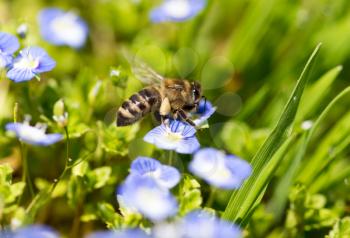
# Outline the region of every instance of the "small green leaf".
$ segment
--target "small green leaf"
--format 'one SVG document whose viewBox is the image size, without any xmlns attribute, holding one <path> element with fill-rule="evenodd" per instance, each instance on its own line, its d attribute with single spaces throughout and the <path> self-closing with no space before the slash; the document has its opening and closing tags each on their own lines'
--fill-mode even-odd
<svg viewBox="0 0 350 238">
<path fill-rule="evenodd" d="M 345 217 L 340 220 L 339 220 L 334 224 L 333 228 L 330 232 L 329 235 L 326 235 L 326 238 L 345 238 L 350 237 L 350 217 Z"/>
<path fill-rule="evenodd" d="M 101 167 L 93 170 L 89 172 L 87 176 L 89 180 L 90 183 L 92 183 L 92 187 L 95 189 L 97 189 L 103 187 L 108 181 L 110 177 L 112 171 L 110 167 L 106 166 L 105 167 Z"/>
<path fill-rule="evenodd" d="M 198 209 L 199 209 L 202 203 L 202 199 L 200 189 L 200 184 L 194 179 L 189 176 L 185 176 L 181 184 L 180 185 L 179 198 L 178 196 L 179 202 L 179 209 L 180 215 L 184 215 L 193 210 Z"/>
<path fill-rule="evenodd" d="M 0 164 L 0 185 L 4 184 L 8 184 L 11 183 L 12 179 L 12 174 L 13 170 L 11 166 L 8 164 Z"/>
</svg>

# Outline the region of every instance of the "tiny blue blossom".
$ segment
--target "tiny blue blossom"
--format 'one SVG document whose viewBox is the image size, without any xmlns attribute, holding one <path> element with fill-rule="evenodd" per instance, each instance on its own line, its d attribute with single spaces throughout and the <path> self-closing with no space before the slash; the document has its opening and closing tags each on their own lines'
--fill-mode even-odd
<svg viewBox="0 0 350 238">
<path fill-rule="evenodd" d="M 162 4 L 151 11 L 150 16 L 151 21 L 156 23 L 161 22 L 178 22 L 185 21 L 189 19 L 194 17 L 202 11 L 206 4 L 206 0 L 165 0 Z"/>
<path fill-rule="evenodd" d="M 180 180 L 181 176 L 177 169 L 171 166 L 166 165 L 162 165 L 159 161 L 152 158 L 144 157 L 138 157 L 132 162 L 130 172 L 131 175 L 147 176 L 155 180 L 158 184 L 159 185 L 169 189 L 175 186 Z"/>
<path fill-rule="evenodd" d="M 189 165 L 189 170 L 193 173 L 207 182 L 212 185 L 224 189 L 235 189 L 239 188 L 244 181 L 251 173 L 252 169 L 249 163 L 233 155 L 227 155 L 223 152 L 212 148 L 205 148 L 200 150 L 195 154 L 193 159 Z"/>
<path fill-rule="evenodd" d="M 205 123 L 210 116 L 216 111 L 216 107 L 212 107 L 214 106 L 208 101 L 204 99 L 202 99 L 199 104 L 197 111 L 198 112 L 196 112 L 192 114 L 194 118 L 193 122 L 197 125 L 195 126 L 199 126 Z"/>
<path fill-rule="evenodd" d="M 41 73 L 46 72 L 51 70 L 55 67 L 56 63 L 42 48 L 38 47 L 27 47 L 20 51 L 19 55 L 14 59 L 13 64 L 9 71 L 8 71 L 6 76 L 15 82 L 21 82 L 30 80 L 37 76 Z"/>
<path fill-rule="evenodd" d="M 60 9 L 56 8 L 46 8 L 41 11 L 39 17 L 39 22 L 41 34 L 44 39 L 50 43 L 56 45 L 67 45 L 74 48 L 81 48 L 85 43 L 87 38 L 88 32 L 88 27 L 86 23 L 80 17 L 75 14 L 71 12 L 65 12 Z"/>
<path fill-rule="evenodd" d="M 130 209 L 133 209 L 142 214 L 146 217 L 153 221 L 161 221 L 167 218 L 176 214 L 178 209 L 177 201 L 172 195 L 169 190 L 162 187 L 157 184 L 152 178 L 148 177 L 141 176 L 135 175 L 130 175 L 126 180 L 119 188 L 117 193 L 117 197 L 122 199 L 125 206 Z"/>
<path fill-rule="evenodd" d="M 9 238 L 59 238 L 59 235 L 51 228 L 47 226 L 41 225 L 31 225 L 33 226 L 23 227 L 25 228 L 20 228 L 14 231 L 10 231 L 3 233 L 0 232 L 0 237 Z"/>
<path fill-rule="evenodd" d="M 186 154 L 191 154 L 197 150 L 200 146 L 200 145 L 196 137 L 195 138 L 196 129 L 188 124 L 180 121 L 172 120 L 168 123 L 162 124 L 153 129 L 146 134 L 144 138 L 144 141 L 155 145 L 159 148 L 169 150 L 174 150 L 179 153 Z"/>
<path fill-rule="evenodd" d="M 125 230 L 109 231 L 105 231 L 95 232 L 87 236 L 89 237 L 86 238 L 149 238 L 150 236 L 140 229 L 123 229 Z"/>
<path fill-rule="evenodd" d="M 14 36 L 10 34 L 2 32 L 0 32 L 0 69 L 3 68 L 10 66 L 12 62 L 13 58 L 13 53 L 17 51 L 19 48 L 19 43 L 18 39 Z"/>
<path fill-rule="evenodd" d="M 199 211 L 194 211 L 188 214 L 181 220 L 171 223 L 161 223 L 156 225 L 153 229 L 152 234 L 154 238 L 170 237 L 175 238 L 214 238 L 218 237 L 223 238 L 237 238 L 242 237 L 239 227 L 233 224 L 226 221 L 220 219 L 215 216 L 211 215 L 206 212 L 197 210 Z"/>
<path fill-rule="evenodd" d="M 57 133 L 51 134 L 45 134 L 46 129 L 46 125 L 41 124 L 37 124 L 34 128 L 34 126 L 30 126 L 28 122 L 23 122 L 25 123 L 8 123 L 6 126 L 6 131 L 10 131 L 15 133 L 17 138 L 18 138 L 22 141 L 28 144 L 42 146 L 47 146 L 55 143 L 61 140 L 63 137 L 62 135 Z"/>
</svg>

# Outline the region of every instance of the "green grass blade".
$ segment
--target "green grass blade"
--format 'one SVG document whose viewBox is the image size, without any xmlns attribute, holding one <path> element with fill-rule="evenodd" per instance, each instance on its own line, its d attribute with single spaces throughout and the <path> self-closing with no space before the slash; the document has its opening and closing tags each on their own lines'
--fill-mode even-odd
<svg viewBox="0 0 350 238">
<path fill-rule="evenodd" d="M 260 194 L 260 189 L 256 188 L 252 189 L 257 182 L 262 173 L 268 173 L 270 172 L 264 169 L 282 143 L 287 134 L 289 128 L 293 124 L 300 100 L 304 90 L 311 69 L 319 50 L 321 43 L 315 49 L 308 60 L 288 101 L 276 126 L 254 157 L 252 161 L 253 172 L 249 179 L 244 183 L 240 189 L 233 193 L 223 215 L 224 219 L 240 223 L 242 220 L 252 207 Z M 267 184 L 258 183 L 263 187 Z"/>
<path fill-rule="evenodd" d="M 327 72 L 309 88 L 306 89 L 304 94 L 301 100 L 300 107 L 297 114 L 296 119 L 297 122 L 301 122 L 303 120 L 307 119 L 308 115 L 309 117 L 313 111 L 318 108 L 318 106 L 327 95 L 328 92 L 332 84 L 341 71 L 342 70 L 342 66 L 337 66 Z"/>
<path fill-rule="evenodd" d="M 349 114 L 346 114 L 337 124 L 326 139 L 324 143 L 321 142 L 321 147 L 320 145 L 321 152 L 316 152 L 315 156 L 311 157 L 311 158 L 303 168 L 298 179 L 300 182 L 307 184 L 311 183 L 316 175 L 330 162 L 329 160 L 333 158 L 330 155 L 328 160 L 324 159 L 325 158 L 324 154 L 328 154 L 328 149 L 335 143 L 342 140 L 348 133 L 350 129 L 348 125 L 348 119 L 350 116 Z M 318 118 L 315 123 L 311 129 L 310 134 L 310 138 L 314 133 L 314 132 L 323 119 L 328 115 L 330 111 L 334 106 L 338 102 L 346 96 L 350 95 L 350 87 L 347 87 L 332 100 Z"/>
</svg>

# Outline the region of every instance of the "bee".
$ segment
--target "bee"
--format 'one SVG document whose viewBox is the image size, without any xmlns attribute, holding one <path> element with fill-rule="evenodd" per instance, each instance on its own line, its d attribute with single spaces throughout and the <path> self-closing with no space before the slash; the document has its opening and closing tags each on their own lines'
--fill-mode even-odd
<svg viewBox="0 0 350 238">
<path fill-rule="evenodd" d="M 200 101 L 202 97 L 201 85 L 195 81 L 191 82 L 187 80 L 166 78 L 160 75 L 137 58 L 132 61 L 132 71 L 139 80 L 150 85 L 129 97 L 129 99 L 123 102 L 117 113 L 117 126 L 127 126 L 136 122 L 149 113 L 154 113 L 155 117 L 163 123 L 166 118 L 179 119 L 186 122 L 192 126 L 196 126 L 194 122 L 189 118 L 189 113 L 197 110 Z"/>
</svg>

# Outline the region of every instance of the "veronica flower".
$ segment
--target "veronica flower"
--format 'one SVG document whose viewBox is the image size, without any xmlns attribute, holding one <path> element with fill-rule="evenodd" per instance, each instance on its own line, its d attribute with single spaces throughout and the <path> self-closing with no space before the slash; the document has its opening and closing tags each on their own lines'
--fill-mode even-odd
<svg viewBox="0 0 350 238">
<path fill-rule="evenodd" d="M 216 111 L 216 107 L 213 107 L 211 103 L 208 101 L 204 99 L 202 99 L 199 104 L 197 112 L 193 113 L 192 114 L 192 115 L 194 118 L 193 122 L 198 126 L 199 126 L 205 123 L 210 116 Z"/>
<path fill-rule="evenodd" d="M 10 34 L 2 32 L 0 32 L 0 69 L 3 68 L 8 67 L 12 62 L 13 58 L 12 54 L 17 51 L 20 45 L 18 39 L 14 36 Z"/>
<path fill-rule="evenodd" d="M 164 187 L 165 188 L 171 188 L 175 186 L 180 180 L 180 174 L 177 169 L 171 166 L 166 165 L 162 165 L 159 161 L 152 158 L 142 157 L 137 157 L 132 163 L 131 165 L 130 174 L 133 175 L 143 176 L 152 178 L 159 185 Z"/>
<path fill-rule="evenodd" d="M 133 208 L 138 212 L 142 214 L 153 221 L 160 221 L 165 219 L 176 214 L 178 209 L 177 202 L 168 189 L 160 186 L 151 178 L 142 176 L 134 175 L 130 175 L 122 185 L 118 188 L 117 196 L 122 198 L 125 205 L 129 208 Z"/>
<path fill-rule="evenodd" d="M 194 17 L 204 8 L 206 4 L 206 0 L 164 0 L 164 2 L 159 6 L 152 10 L 150 17 L 151 21 L 156 23 L 169 21 L 178 22 L 184 21 Z"/>
<path fill-rule="evenodd" d="M 0 232 L 0 237 L 9 238 L 59 238 L 59 235 L 51 228 L 47 226 L 39 225 L 31 225 L 33 226 L 23 227 L 25 228 L 20 228 L 12 232 L 13 231 L 6 231 Z"/>
<path fill-rule="evenodd" d="M 171 120 L 169 124 L 165 123 L 158 126 L 147 133 L 144 138 L 144 141 L 155 145 L 159 148 L 169 150 L 174 150 L 179 153 L 190 154 L 196 151 L 200 146 L 200 145 L 196 137 L 195 138 L 196 129 L 188 124 L 180 121 Z"/>
<path fill-rule="evenodd" d="M 46 72 L 51 70 L 55 67 L 56 63 L 42 48 L 38 47 L 27 47 L 20 51 L 19 55 L 14 59 L 13 64 L 9 71 L 7 73 L 7 77 L 16 82 L 28 81 L 37 76 L 41 73 Z"/>
<path fill-rule="evenodd" d="M 78 48 L 82 47 L 85 43 L 87 38 L 88 32 L 88 27 L 86 23 L 78 16 L 71 12 L 66 12 L 61 10 L 57 8 L 46 8 L 40 12 L 39 19 L 40 30 L 43 38 L 50 43 L 56 45 L 67 45 L 74 48 Z"/>
<path fill-rule="evenodd" d="M 110 231 L 106 231 L 96 232 L 89 235 L 88 236 L 87 238 L 149 238 L 150 236 L 148 235 L 143 231 L 139 229 L 123 229 L 125 230 Z"/>
<path fill-rule="evenodd" d="M 34 127 L 29 125 L 29 124 L 28 120 L 23 123 L 8 123 L 6 126 L 6 131 L 10 131 L 15 133 L 17 138 L 22 141 L 29 144 L 33 145 L 46 146 L 53 144 L 61 140 L 63 137 L 62 135 L 57 133 L 51 134 L 45 134 L 46 129 L 46 125 L 44 124 L 38 124 Z"/>
<path fill-rule="evenodd" d="M 225 189 L 235 189 L 239 188 L 244 181 L 251 173 L 252 168 L 249 163 L 233 155 L 227 155 L 223 152 L 212 148 L 206 148 L 200 150 L 195 154 L 193 159 L 189 165 L 189 170 L 196 175 L 200 177 L 210 184 L 217 187 Z"/>
<path fill-rule="evenodd" d="M 241 237 L 241 232 L 239 228 L 233 224 L 226 221 L 220 219 L 203 211 L 195 211 L 188 214 L 181 220 L 173 223 L 169 223 L 157 224 L 154 228 L 152 233 L 154 238 L 160 238 L 164 237 L 171 238 L 214 238 L 218 237 L 223 238 L 237 238 Z"/>
</svg>

